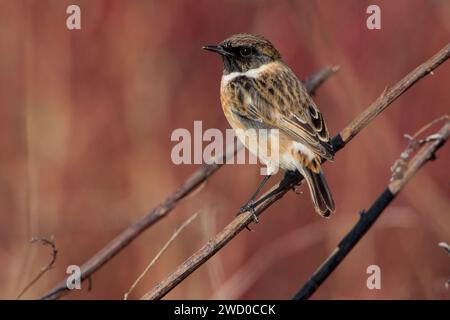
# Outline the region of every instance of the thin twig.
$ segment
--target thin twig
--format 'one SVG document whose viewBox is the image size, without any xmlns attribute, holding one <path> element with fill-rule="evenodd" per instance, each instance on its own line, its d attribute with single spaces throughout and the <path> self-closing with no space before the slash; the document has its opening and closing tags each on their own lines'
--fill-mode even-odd
<svg viewBox="0 0 450 320">
<path fill-rule="evenodd" d="M 340 67 L 338 66 L 330 66 L 325 68 L 324 68 L 304 80 L 304 85 L 307 91 L 312 95 L 314 95 L 317 88 L 325 81 L 331 76 L 339 71 Z"/>
<path fill-rule="evenodd" d="M 435 152 L 446 142 L 450 135 L 450 122 L 447 122 L 432 139 L 425 139 L 427 141 L 407 164 L 401 177 L 390 182 L 386 189 L 382 192 L 372 205 L 367 212 L 362 212 L 358 221 L 354 226 L 339 243 L 332 253 L 293 298 L 295 300 L 299 300 L 308 299 L 328 277 L 337 267 L 375 222 L 384 210 L 425 163 L 435 159 Z"/>
<path fill-rule="evenodd" d="M 175 231 L 168 241 L 167 241 L 161 249 L 153 259 L 147 266 L 145 269 L 139 276 L 124 295 L 124 300 L 127 300 L 129 295 L 145 275 L 161 256 L 184 229 L 185 228 L 196 218 L 197 218 L 199 212 L 197 212 L 188 219 L 177 229 Z"/>
<path fill-rule="evenodd" d="M 231 158 L 240 150 L 237 148 L 226 148 L 229 152 L 219 155 L 209 164 L 204 164 L 193 174 L 171 195 L 162 203 L 153 209 L 146 215 L 128 227 L 117 236 L 81 266 L 81 280 L 83 281 L 88 278 L 111 259 L 120 252 L 143 232 L 162 218 L 168 215 L 176 206 L 179 202 L 203 185 L 203 183 L 226 163 L 226 160 Z M 337 72 L 338 67 L 327 67 L 317 72 L 317 75 L 312 76 L 305 82 L 305 86 L 310 90 L 314 90 L 333 74 Z M 44 295 L 40 299 L 57 299 L 67 293 L 71 292 L 66 285 L 67 277 Z M 242 143 L 238 145 L 242 148 Z"/>
<path fill-rule="evenodd" d="M 52 251 L 51 255 L 51 259 L 48 263 L 47 265 L 43 266 L 39 272 L 22 290 L 15 299 L 20 299 L 45 273 L 51 269 L 52 269 L 56 260 L 58 251 L 54 242 L 54 238 L 55 237 L 51 236 L 50 240 L 43 238 L 32 238 L 30 242 L 33 244 L 36 243 L 41 243 L 42 245 L 46 245 L 51 246 Z"/>
<path fill-rule="evenodd" d="M 429 74 L 450 57 L 450 44 L 448 44 L 432 57 L 412 71 L 391 88 L 385 90 L 375 101 L 336 136 L 332 140 L 333 147 L 336 152 L 342 149 L 349 142 L 378 115 L 383 111 L 395 100 L 408 89 L 424 77 Z M 145 299 L 159 299 L 163 297 L 223 247 L 249 224 L 254 220 L 253 216 L 251 212 L 247 212 L 239 215 L 218 234 L 183 263 L 171 274 L 163 280 L 143 297 Z M 283 181 L 267 192 L 274 192 L 273 196 L 261 203 L 256 209 L 254 213 L 257 217 L 301 181 L 301 177 L 287 181 Z"/>
<path fill-rule="evenodd" d="M 449 115 L 444 115 L 432 121 L 424 126 L 419 130 L 411 137 L 408 135 L 404 135 L 407 136 L 409 140 L 417 140 L 417 138 L 427 130 L 438 123 L 442 121 L 447 120 L 447 122 L 450 118 Z"/>
</svg>

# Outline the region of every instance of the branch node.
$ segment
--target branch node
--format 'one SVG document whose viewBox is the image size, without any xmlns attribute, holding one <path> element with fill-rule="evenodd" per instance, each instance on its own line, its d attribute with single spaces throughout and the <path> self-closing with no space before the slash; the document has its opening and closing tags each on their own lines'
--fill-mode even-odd
<svg viewBox="0 0 450 320">
<path fill-rule="evenodd" d="M 391 168 L 391 181 L 398 180 L 403 178 L 404 173 L 408 166 L 408 161 L 412 153 L 416 152 L 420 148 L 425 144 L 434 141 L 442 141 L 446 138 L 442 134 L 438 133 L 434 133 L 422 139 L 417 138 L 425 131 L 437 123 L 443 120 L 447 120 L 450 118 L 446 115 L 445 115 L 428 123 L 420 129 L 413 135 L 408 134 L 404 134 L 404 137 L 408 140 L 408 144 L 405 150 L 401 153 L 400 158 L 396 160 Z M 436 160 L 436 155 L 434 152 L 429 154 L 428 160 L 432 161 Z"/>
</svg>

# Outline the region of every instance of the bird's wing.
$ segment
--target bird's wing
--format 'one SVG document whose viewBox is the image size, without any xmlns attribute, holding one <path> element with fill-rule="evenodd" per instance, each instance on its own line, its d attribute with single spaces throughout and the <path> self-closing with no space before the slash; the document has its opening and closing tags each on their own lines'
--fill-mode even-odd
<svg viewBox="0 0 450 320">
<path fill-rule="evenodd" d="M 266 74 L 257 78 L 240 77 L 235 79 L 235 97 L 239 100 L 232 104 L 232 112 L 240 117 L 242 121 L 253 121 L 256 127 L 261 126 L 278 129 L 292 138 L 292 139 L 305 145 L 318 155 L 328 160 L 332 160 L 334 154 L 327 128 L 322 115 L 302 84 L 287 66 L 280 71 L 275 73 Z"/>
</svg>

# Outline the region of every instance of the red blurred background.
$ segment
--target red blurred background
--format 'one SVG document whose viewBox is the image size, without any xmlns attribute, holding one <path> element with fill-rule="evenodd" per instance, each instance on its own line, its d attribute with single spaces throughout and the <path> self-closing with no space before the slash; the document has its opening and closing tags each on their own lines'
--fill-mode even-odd
<svg viewBox="0 0 450 320">
<path fill-rule="evenodd" d="M 262 34 L 274 42 L 288 64 L 301 79 L 326 65 L 339 65 L 342 69 L 318 90 L 315 100 L 327 120 L 330 133 L 334 135 L 373 101 L 384 90 L 447 44 L 450 38 L 450 1 L 153 1 L 22 1 L 0 0 L 0 298 L 13 299 L 49 259 L 49 249 L 28 243 L 31 237 L 54 237 L 59 251 L 55 267 L 43 276 L 23 298 L 37 298 L 64 277 L 67 265 L 81 264 L 133 221 L 137 220 L 177 188 L 198 166 L 173 164 L 170 159 L 172 131 L 177 128 L 193 129 L 193 120 L 203 120 L 203 128 L 218 128 L 223 131 L 229 127 L 220 109 L 219 88 L 222 66 L 218 57 L 202 51 L 201 45 L 217 43 L 234 33 L 247 32 Z M 307 190 L 301 195 L 290 193 L 267 211 L 252 232 L 243 232 L 169 294 L 166 298 L 290 299 L 358 218 L 359 211 L 368 207 L 390 180 L 390 167 L 405 147 L 404 133 L 413 133 L 426 123 L 450 111 L 450 63 L 446 63 L 403 95 L 324 168 L 337 205 L 337 213 L 326 221 L 314 213 Z M 439 160 L 427 165 L 410 183 L 348 257 L 312 298 L 324 299 L 449 299 L 449 292 L 443 285 L 450 276 L 448 255 L 436 244 L 450 240 L 449 154 L 447 146 L 439 152 Z M 258 165 L 228 165 L 219 170 L 197 194 L 184 200 L 170 215 L 151 228 L 92 277 L 92 290 L 74 290 L 66 299 L 120 299 L 180 224 L 195 212 L 201 212 L 149 272 L 130 298 L 139 298 L 233 219 L 236 210 L 246 201 L 260 180 Z M 81 30 L 66 30 L 66 7 L 74 2 L 81 7 Z M 372 3 L 381 6 L 381 30 L 366 29 L 366 8 Z M 381 290 L 368 290 L 366 268 L 373 264 L 381 266 Z"/>
</svg>

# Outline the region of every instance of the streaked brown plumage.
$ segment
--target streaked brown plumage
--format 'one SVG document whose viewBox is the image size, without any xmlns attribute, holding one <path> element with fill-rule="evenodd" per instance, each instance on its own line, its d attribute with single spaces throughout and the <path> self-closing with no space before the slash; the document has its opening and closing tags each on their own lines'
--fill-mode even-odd
<svg viewBox="0 0 450 320">
<path fill-rule="evenodd" d="M 206 49 L 220 53 L 224 61 L 224 74 L 222 78 L 220 94 L 223 110 L 228 121 L 234 129 L 278 129 L 279 135 L 279 156 L 277 161 L 272 157 L 260 160 L 268 165 L 277 166 L 285 170 L 298 171 L 304 176 L 308 184 L 316 211 L 323 216 L 327 216 L 336 209 L 333 200 L 321 168 L 322 158 L 332 160 L 333 152 L 327 128 L 322 115 L 302 84 L 288 66 L 281 60 L 281 56 L 274 46 L 263 37 L 249 34 L 238 34 L 227 39 L 217 46 L 207 46 Z M 254 153 L 246 137 L 240 136 L 241 141 Z"/>
</svg>

